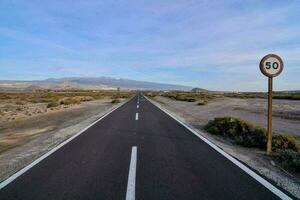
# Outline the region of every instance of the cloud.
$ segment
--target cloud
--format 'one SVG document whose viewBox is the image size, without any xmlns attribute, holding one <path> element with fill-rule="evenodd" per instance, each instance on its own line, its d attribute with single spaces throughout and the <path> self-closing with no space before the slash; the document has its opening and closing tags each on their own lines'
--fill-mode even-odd
<svg viewBox="0 0 300 200">
<path fill-rule="evenodd" d="M 41 3 L 34 1 L 19 1 L 18 4 L 10 1 L 4 1 L 2 9 L 8 8 L 13 10 L 0 15 L 0 35 L 6 43 L 0 49 L 9 49 L 0 62 L 2 70 L 12 67 L 19 67 L 20 71 L 31 66 L 47 66 L 47 69 L 57 71 L 50 75 L 83 75 L 90 74 L 94 71 L 102 75 L 120 76 L 126 78 L 154 80 L 160 80 L 171 83 L 186 83 L 202 87 L 246 90 L 256 89 L 263 79 L 258 72 L 258 63 L 261 57 L 267 53 L 274 52 L 282 56 L 286 64 L 286 74 L 290 79 L 299 74 L 300 32 L 300 16 L 299 12 L 300 4 L 294 1 L 277 2 L 271 1 L 207 1 L 190 0 L 142 1 L 133 0 L 125 1 L 86 1 L 54 0 Z M 286 87 L 300 88 L 300 83 L 290 83 L 286 78 L 287 84 L 281 86 Z M 50 76 L 46 72 L 35 67 L 41 77 Z M 247 81 L 250 75 L 251 82 Z"/>
<path fill-rule="evenodd" d="M 28 33 L 15 30 L 6 28 L 1 28 L 0 26 L 0 35 L 11 38 L 15 40 L 24 41 L 22 42 L 30 43 L 36 45 L 40 45 L 40 46 L 52 48 L 57 50 L 61 50 L 74 53 L 74 50 L 66 47 L 64 45 L 58 44 L 54 42 L 45 40 L 40 38 L 35 35 L 30 34 Z"/>
</svg>

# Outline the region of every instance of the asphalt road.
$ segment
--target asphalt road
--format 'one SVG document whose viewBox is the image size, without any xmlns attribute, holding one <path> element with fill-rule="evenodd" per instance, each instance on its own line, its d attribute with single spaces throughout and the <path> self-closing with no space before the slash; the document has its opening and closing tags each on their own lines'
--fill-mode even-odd
<svg viewBox="0 0 300 200">
<path fill-rule="evenodd" d="M 46 200 L 77 199 L 88 200 L 109 199 L 120 200 L 124 199 L 152 200 L 156 199 L 169 200 L 180 199 L 184 200 L 201 199 L 265 199 L 279 199 L 273 193 L 230 161 L 147 100 L 142 95 L 138 95 L 131 100 L 107 116 L 80 135 L 49 156 L 0 190 L 0 200 L 7 200 Z"/>
</svg>

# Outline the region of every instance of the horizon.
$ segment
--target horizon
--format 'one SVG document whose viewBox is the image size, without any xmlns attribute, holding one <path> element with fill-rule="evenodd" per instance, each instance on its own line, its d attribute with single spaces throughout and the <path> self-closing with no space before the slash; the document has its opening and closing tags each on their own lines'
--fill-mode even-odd
<svg viewBox="0 0 300 200">
<path fill-rule="evenodd" d="M 142 1 L 111 2 L 87 1 L 53 1 L 40 3 L 24 1 L 12 2 L 5 0 L 0 3 L 0 53 L 0 80 L 44 80 L 48 78 L 83 77 L 106 77 L 160 83 L 197 87 L 215 91 L 244 91 L 263 92 L 267 91 L 267 79 L 259 70 L 259 61 L 265 54 L 275 53 L 282 57 L 285 64 L 284 72 L 274 80 L 274 91 L 300 90 L 300 46 L 300 2 L 294 1 L 245 1 L 241 3 L 234 1 L 219 2 L 199 1 L 153 1 L 149 3 Z"/>
<path fill-rule="evenodd" d="M 195 87 L 187 85 L 183 85 L 170 83 L 154 82 L 148 81 L 138 81 L 141 82 L 145 82 L 157 84 L 162 84 L 178 86 L 185 87 L 189 87 L 192 89 L 199 88 L 197 89 L 202 89 L 213 92 L 247 92 L 254 92 L 252 93 L 261 92 L 265 93 L 268 91 L 261 91 L 243 90 L 207 90 L 207 88 L 199 87 Z M 80 78 L 93 78 L 91 79 L 100 78 L 108 78 L 120 80 L 136 81 L 138 80 L 120 78 L 116 78 L 104 76 L 95 77 L 91 77 L 75 76 L 76 77 L 71 77 L 53 78 L 40 79 L 32 80 L 34 79 L 26 80 L 0 80 L 1 81 L 8 81 L 25 82 L 44 81 L 48 80 L 49 79 L 68 79 L 75 78 L 73 79 Z M 290 90 L 274 90 L 274 92 L 287 92 L 300 91 L 300 89 L 294 89 Z M 122 89 L 127 89 L 125 88 L 124 88 Z M 174 90 L 173 91 L 177 91 L 175 90 Z M 171 91 L 173 90 L 169 90 Z M 178 91 L 180 91 L 179 89 Z"/>
</svg>

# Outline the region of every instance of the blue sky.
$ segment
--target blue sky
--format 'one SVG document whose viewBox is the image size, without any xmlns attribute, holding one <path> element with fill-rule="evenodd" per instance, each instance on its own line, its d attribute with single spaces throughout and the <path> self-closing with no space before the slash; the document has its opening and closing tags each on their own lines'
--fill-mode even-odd
<svg viewBox="0 0 300 200">
<path fill-rule="evenodd" d="M 277 53 L 282 57 L 285 63 L 284 73 L 274 80 L 274 89 L 281 90 L 300 89 L 300 1 L 276 0 L 223 1 L 211 0 L 202 1 L 186 0 L 122 0 L 103 1 L 89 0 L 50 0 L 46 1 L 32 0 L 0 0 L 0 80 L 20 80 L 43 79 L 51 77 L 88 76 L 103 76 L 195 86 L 215 90 L 265 91 L 267 87 L 267 78 L 260 73 L 258 66 L 260 58 L 267 53 Z"/>
</svg>

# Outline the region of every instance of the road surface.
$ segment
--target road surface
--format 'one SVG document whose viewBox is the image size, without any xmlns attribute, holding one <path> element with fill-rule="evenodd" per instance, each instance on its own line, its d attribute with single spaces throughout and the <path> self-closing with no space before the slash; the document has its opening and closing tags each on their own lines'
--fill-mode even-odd
<svg viewBox="0 0 300 200">
<path fill-rule="evenodd" d="M 128 102 L 111 113 L 81 134 L 31 168 L 0 190 L 0 200 L 45 200 L 78 199 L 87 200 L 91 199 L 96 200 L 104 199 L 123 200 L 152 200 L 156 199 L 169 200 L 180 199 L 184 200 L 201 199 L 266 199 L 280 199 L 275 194 L 226 158 L 179 123 L 139 94 Z"/>
</svg>

